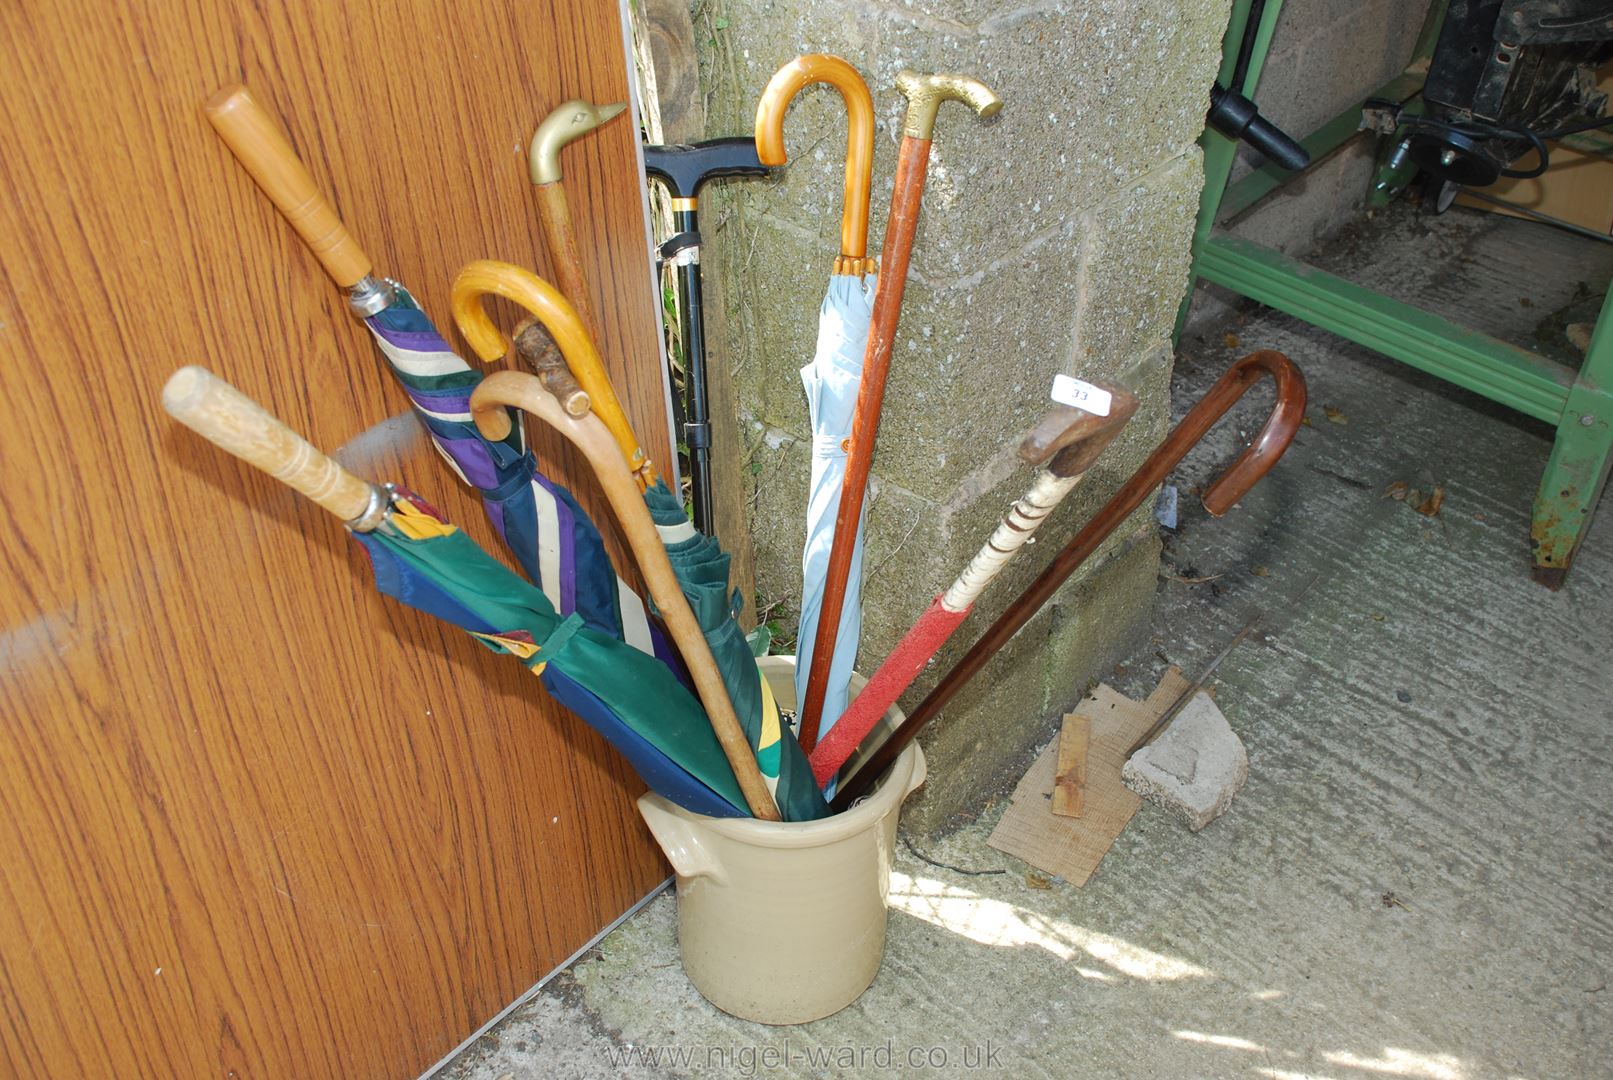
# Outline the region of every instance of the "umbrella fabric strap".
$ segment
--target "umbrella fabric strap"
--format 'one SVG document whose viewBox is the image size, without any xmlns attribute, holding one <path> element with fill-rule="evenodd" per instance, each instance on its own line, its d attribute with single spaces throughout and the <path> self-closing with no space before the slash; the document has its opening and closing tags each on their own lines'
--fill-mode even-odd
<svg viewBox="0 0 1613 1080">
<path fill-rule="evenodd" d="M 660 263 L 664 265 L 681 266 L 699 263 L 699 251 L 702 241 L 700 233 L 696 229 L 675 234 L 659 247 Z"/>
<path fill-rule="evenodd" d="M 560 622 L 553 632 L 538 644 L 538 654 L 544 661 L 553 661 L 580 629 L 585 627 L 585 621 L 580 615 L 573 613 Z"/>
</svg>

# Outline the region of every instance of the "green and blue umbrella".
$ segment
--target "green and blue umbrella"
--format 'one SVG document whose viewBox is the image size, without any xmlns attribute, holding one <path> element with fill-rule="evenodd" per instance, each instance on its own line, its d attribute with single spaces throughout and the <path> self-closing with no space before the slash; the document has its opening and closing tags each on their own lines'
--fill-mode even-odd
<svg viewBox="0 0 1613 1080">
<path fill-rule="evenodd" d="M 377 488 L 352 475 L 234 388 L 198 366 L 178 370 L 163 388 L 163 404 L 169 413 L 219 447 L 268 472 L 341 517 L 369 557 L 377 588 L 384 594 L 468 632 L 488 649 L 513 656 L 540 676 L 552 696 L 600 732 L 625 757 L 651 789 L 691 811 L 712 816 L 745 816 L 749 809 L 703 707 L 666 666 L 652 656 L 588 625 L 578 612 L 562 617 L 542 591 L 502 564 L 420 498 L 397 487 Z"/>
<path fill-rule="evenodd" d="M 724 552 L 716 539 L 698 532 L 666 485 L 658 482 L 643 494 L 683 592 L 706 639 L 761 772 L 784 821 L 810 821 L 829 815 L 826 799 L 815 780 L 808 759 L 782 715 L 736 618 L 743 607 L 742 593 L 730 585 L 731 554 Z"/>
<path fill-rule="evenodd" d="M 745 802 L 701 705 L 662 662 L 591 626 L 577 613 L 561 617 L 543 592 L 516 575 L 411 492 L 391 490 L 391 507 L 381 528 L 352 534 L 368 553 L 380 592 L 465 630 L 492 651 L 509 654 L 538 674 L 553 697 L 597 730 L 623 754 L 651 789 L 692 812 L 714 816 L 746 816 Z"/>
</svg>

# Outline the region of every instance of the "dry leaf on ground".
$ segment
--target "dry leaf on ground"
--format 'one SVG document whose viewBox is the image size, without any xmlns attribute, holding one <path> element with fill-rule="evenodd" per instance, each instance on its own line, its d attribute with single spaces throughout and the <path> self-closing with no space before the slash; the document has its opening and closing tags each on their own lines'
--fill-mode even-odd
<svg viewBox="0 0 1613 1080">
<path fill-rule="evenodd" d="M 1436 516 L 1440 511 L 1443 501 L 1445 492 L 1443 486 L 1436 486 L 1431 494 L 1415 507 L 1418 513 L 1430 517 Z"/>
</svg>

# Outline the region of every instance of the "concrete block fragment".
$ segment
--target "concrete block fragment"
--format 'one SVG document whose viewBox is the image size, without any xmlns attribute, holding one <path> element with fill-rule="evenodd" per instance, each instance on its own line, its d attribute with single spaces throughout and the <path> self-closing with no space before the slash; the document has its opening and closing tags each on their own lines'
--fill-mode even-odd
<svg viewBox="0 0 1613 1080">
<path fill-rule="evenodd" d="M 1248 776 L 1248 762 L 1245 748 L 1209 695 L 1201 691 L 1188 703 L 1159 738 L 1133 755 L 1122 768 L 1122 780 L 1132 791 L 1182 818 L 1191 831 L 1198 831 L 1226 810 Z"/>
</svg>

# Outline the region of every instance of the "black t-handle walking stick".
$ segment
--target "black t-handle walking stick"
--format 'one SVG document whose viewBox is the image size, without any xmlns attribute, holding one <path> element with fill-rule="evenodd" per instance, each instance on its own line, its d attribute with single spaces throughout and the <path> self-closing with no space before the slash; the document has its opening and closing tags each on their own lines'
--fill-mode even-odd
<svg viewBox="0 0 1613 1080">
<path fill-rule="evenodd" d="M 681 298 L 681 331 L 686 347 L 688 405 L 683 433 L 691 461 L 693 516 L 695 526 L 707 536 L 714 531 L 710 454 L 711 436 L 705 365 L 704 318 L 699 264 L 698 197 L 700 188 L 709 180 L 726 177 L 765 176 L 771 171 L 759 161 L 753 137 L 726 137 L 688 145 L 646 145 L 643 149 L 647 176 L 664 184 L 671 197 L 675 234 L 660 247 L 661 261 L 677 267 L 678 291 Z"/>
</svg>

